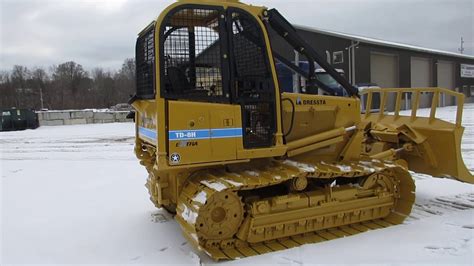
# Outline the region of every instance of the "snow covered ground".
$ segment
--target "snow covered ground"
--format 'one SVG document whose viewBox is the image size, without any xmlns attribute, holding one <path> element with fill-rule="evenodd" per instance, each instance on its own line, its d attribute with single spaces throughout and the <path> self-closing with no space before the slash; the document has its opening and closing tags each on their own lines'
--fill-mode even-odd
<svg viewBox="0 0 474 266">
<path fill-rule="evenodd" d="M 19 132 L 0 133 L 1 205 L 1 231 L 0 264 L 195 264 L 212 264 L 212 260 L 200 253 L 196 253 L 185 241 L 176 222 L 164 211 L 155 209 L 149 201 L 145 186 L 146 172 L 133 155 L 134 126 L 130 123 L 47 127 Z M 422 175 L 415 175 L 417 190 L 417 200 L 411 217 L 402 225 L 335 240 L 223 263 L 231 265 L 240 264 L 294 265 L 313 264 L 458 264 L 474 265 L 474 186 L 444 179 L 437 179 Z M 464 123 L 466 130 L 462 148 L 466 164 L 472 172 L 474 168 L 474 105 L 466 105 L 464 113 Z M 454 107 L 440 108 L 439 117 L 454 119 Z"/>
</svg>

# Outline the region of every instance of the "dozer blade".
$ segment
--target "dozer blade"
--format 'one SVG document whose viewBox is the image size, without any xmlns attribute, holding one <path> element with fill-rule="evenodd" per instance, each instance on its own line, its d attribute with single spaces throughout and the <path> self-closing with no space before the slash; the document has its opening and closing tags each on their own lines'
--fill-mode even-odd
<svg viewBox="0 0 474 266">
<path fill-rule="evenodd" d="M 416 147 L 419 152 L 402 152 L 401 157 L 409 163 L 409 167 L 412 171 L 429 174 L 435 177 L 445 177 L 458 180 L 464 182 L 474 184 L 474 177 L 467 168 L 463 160 L 461 152 L 461 142 L 464 128 L 460 127 L 456 127 L 451 129 L 446 129 L 435 127 L 429 128 L 414 129 L 426 136 L 426 142 L 418 145 Z M 452 123 L 450 126 L 454 126 Z"/>
<path fill-rule="evenodd" d="M 399 153 L 399 157 L 407 161 L 410 170 L 431 175 L 435 177 L 445 177 L 468 183 L 474 184 L 474 177 L 464 163 L 461 152 L 461 142 L 464 130 L 461 124 L 464 101 L 464 95 L 450 90 L 438 88 L 428 88 L 424 89 L 370 89 L 363 92 L 367 94 L 366 101 L 366 110 L 373 110 L 372 100 L 375 94 L 380 94 L 380 109 L 375 113 L 366 111 L 361 120 L 372 123 L 371 130 L 382 141 L 405 143 L 408 142 L 412 144 L 412 149 L 405 149 Z M 452 123 L 436 118 L 436 112 L 439 100 L 443 94 L 447 97 L 454 97 L 457 105 L 456 122 Z M 429 117 L 418 117 L 417 113 L 421 95 L 431 95 L 432 101 Z M 402 104 L 402 95 L 412 94 L 412 107 L 409 116 L 400 116 L 400 108 Z M 395 106 L 388 110 L 387 105 L 389 95 L 395 96 Z M 393 115 L 385 112 L 393 110 Z"/>
</svg>

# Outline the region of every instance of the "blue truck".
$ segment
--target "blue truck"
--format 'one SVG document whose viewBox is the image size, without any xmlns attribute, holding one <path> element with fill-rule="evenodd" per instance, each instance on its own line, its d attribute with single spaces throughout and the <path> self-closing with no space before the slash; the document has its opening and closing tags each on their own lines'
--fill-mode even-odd
<svg viewBox="0 0 474 266">
<path fill-rule="evenodd" d="M 284 64 L 279 62 L 276 63 L 276 68 L 280 85 L 280 90 L 283 92 L 294 92 L 294 75 L 293 71 Z M 323 83 L 328 87 L 334 91 L 336 96 L 346 96 L 346 92 L 340 84 L 323 69 L 318 66 L 315 71 L 316 73 L 316 78 Z M 299 67 L 305 71 L 309 71 L 309 63 L 306 61 L 299 61 Z M 301 84 L 302 92 L 305 92 L 305 83 L 304 79 L 301 79 Z M 335 69 L 341 76 L 344 76 L 344 71 L 341 69 Z M 323 94 L 323 92 L 320 93 Z"/>
</svg>

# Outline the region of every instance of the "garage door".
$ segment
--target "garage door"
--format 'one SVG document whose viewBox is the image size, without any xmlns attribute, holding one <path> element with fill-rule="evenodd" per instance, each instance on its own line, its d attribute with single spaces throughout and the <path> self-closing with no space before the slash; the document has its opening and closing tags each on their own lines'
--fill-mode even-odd
<svg viewBox="0 0 474 266">
<path fill-rule="evenodd" d="M 432 86 L 432 73 L 431 60 L 427 58 L 413 57 L 411 59 L 411 87 L 416 88 L 424 88 Z M 431 107 L 432 93 L 425 93 L 421 95 L 419 104 L 420 108 Z M 408 103 L 409 109 L 411 107 Z"/>
<path fill-rule="evenodd" d="M 373 53 L 371 55 L 371 82 L 377 84 L 383 88 L 396 88 L 399 86 L 398 57 L 394 55 Z M 395 95 L 389 95 L 387 99 L 387 111 L 393 111 L 395 104 Z"/>
<path fill-rule="evenodd" d="M 455 86 L 454 73 L 455 72 L 454 65 L 452 62 L 443 61 L 439 61 L 437 65 L 438 87 L 454 90 Z M 440 99 L 440 106 L 454 105 L 454 97 L 450 96 L 445 96 Z"/>
</svg>

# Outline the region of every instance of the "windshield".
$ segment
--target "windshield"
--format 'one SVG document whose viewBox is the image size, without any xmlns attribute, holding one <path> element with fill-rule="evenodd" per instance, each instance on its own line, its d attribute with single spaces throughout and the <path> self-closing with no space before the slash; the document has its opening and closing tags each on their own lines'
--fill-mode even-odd
<svg viewBox="0 0 474 266">
<path fill-rule="evenodd" d="M 330 87 L 338 87 L 339 85 L 339 83 L 332 77 L 327 73 L 317 73 L 316 76 L 318 80 L 319 80 L 326 85 Z"/>
</svg>

